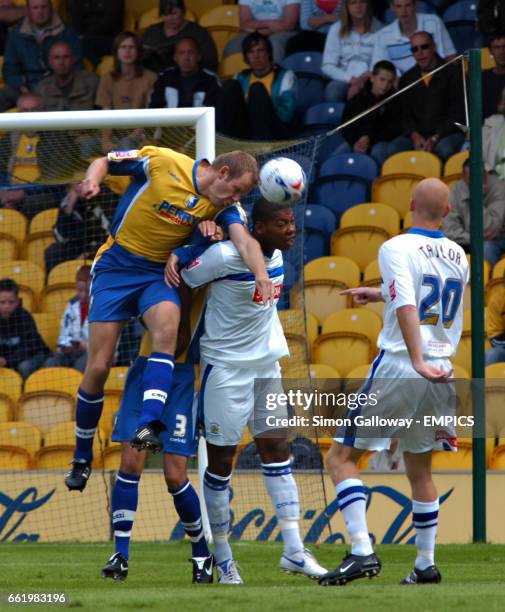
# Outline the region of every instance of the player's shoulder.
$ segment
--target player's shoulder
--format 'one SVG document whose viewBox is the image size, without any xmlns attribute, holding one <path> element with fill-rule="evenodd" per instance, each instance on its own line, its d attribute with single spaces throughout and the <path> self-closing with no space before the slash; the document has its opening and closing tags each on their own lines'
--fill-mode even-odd
<svg viewBox="0 0 505 612">
<path fill-rule="evenodd" d="M 245 211 L 239 202 L 238 202 L 220 210 L 216 215 L 214 219 L 216 223 L 220 224 L 225 222 L 229 225 L 230 223 L 237 222 L 246 225 L 248 221 L 246 212 Z"/>
<path fill-rule="evenodd" d="M 266 258 L 267 266 L 268 269 L 279 269 L 279 273 L 283 273 L 283 265 L 284 263 L 283 258 L 282 251 L 278 249 L 275 249 L 271 256 Z"/>
<path fill-rule="evenodd" d="M 454 261 L 464 268 L 469 266 L 468 259 L 463 247 L 455 241 L 448 238 L 444 236 L 445 249 L 448 253 L 450 261 Z"/>
<path fill-rule="evenodd" d="M 147 145 L 140 149 L 140 156 L 158 157 L 171 160 L 178 159 L 189 159 L 189 157 L 172 149 L 167 147 L 159 147 L 151 145 Z"/>
<path fill-rule="evenodd" d="M 162 157 L 171 158 L 176 152 L 171 149 L 149 145 L 139 149 L 121 150 L 114 150 L 108 153 L 107 157 L 109 161 L 131 161 L 140 160 L 149 157 Z"/>
<path fill-rule="evenodd" d="M 412 245 L 412 241 L 409 234 L 400 234 L 393 237 L 384 242 L 379 249 L 379 252 L 392 252 L 404 250 Z"/>
</svg>

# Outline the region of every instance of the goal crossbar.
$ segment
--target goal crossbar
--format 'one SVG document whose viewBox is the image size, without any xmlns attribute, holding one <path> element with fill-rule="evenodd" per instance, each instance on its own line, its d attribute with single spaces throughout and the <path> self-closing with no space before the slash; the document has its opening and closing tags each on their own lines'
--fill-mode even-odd
<svg viewBox="0 0 505 612">
<path fill-rule="evenodd" d="M 107 110 L 74 111 L 52 112 L 4 113 L 0 114 L 0 130 L 11 131 L 49 131 L 87 129 L 123 128 L 130 129 L 148 127 L 193 126 L 196 132 L 196 154 L 198 158 L 204 157 L 212 161 L 215 156 L 215 109 L 210 107 L 158 109 Z"/>
</svg>

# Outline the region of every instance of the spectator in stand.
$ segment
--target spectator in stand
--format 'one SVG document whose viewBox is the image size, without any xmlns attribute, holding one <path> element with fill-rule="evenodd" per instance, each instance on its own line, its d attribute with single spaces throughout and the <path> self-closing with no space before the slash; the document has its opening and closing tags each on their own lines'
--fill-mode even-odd
<svg viewBox="0 0 505 612">
<path fill-rule="evenodd" d="M 122 31 L 124 18 L 124 0 L 67 0 L 67 12 L 70 23 L 77 32 L 81 41 L 84 56 L 95 66 L 99 63 L 102 56 L 111 54 L 114 37 Z"/>
<path fill-rule="evenodd" d="M 57 220 L 53 230 L 56 242 L 46 248 L 44 255 L 47 274 L 57 264 L 69 259 L 92 259 L 98 248 L 105 240 L 110 226 L 109 219 L 112 219 L 119 197 L 102 184 L 100 193 L 90 202 L 81 196 L 81 183 L 72 186 L 61 200 Z"/>
<path fill-rule="evenodd" d="M 0 5 L 0 55 L 4 54 L 6 40 L 9 27 L 10 27 L 22 19 L 26 16 L 26 6 L 16 4 L 11 0 L 4 0 Z"/>
<path fill-rule="evenodd" d="M 490 116 L 496 113 L 505 85 L 505 32 L 497 35 L 491 38 L 489 46 L 495 61 L 496 67 L 482 71 L 482 84 L 483 118 L 486 119 Z"/>
<path fill-rule="evenodd" d="M 5 277 L 0 282 L 0 367 L 5 367 L 16 369 L 21 375 L 25 379 L 34 371 L 42 366 L 45 360 L 51 352 L 39 334 L 34 320 L 31 314 L 22 307 L 22 302 L 19 296 L 19 288 L 16 282 Z"/>
<path fill-rule="evenodd" d="M 300 24 L 301 32 L 289 39 L 286 46 L 286 56 L 296 52 L 309 51 L 323 52 L 326 38 L 330 26 L 339 19 L 343 0 L 301 0 L 300 11 Z"/>
<path fill-rule="evenodd" d="M 33 185 L 38 179 L 41 174 L 41 168 L 44 156 L 43 149 L 48 149 L 48 137 L 46 132 L 26 132 L 12 131 L 3 136 L 0 140 L 0 181 L 6 189 L 0 191 L 0 207 L 10 208 L 18 210 L 30 219 L 39 212 L 55 206 L 55 200 L 60 187 L 52 188 L 45 186 L 36 187 Z M 42 102 L 40 96 L 32 93 L 21 94 L 17 102 L 17 107 L 20 112 L 40 111 Z M 27 184 L 31 184 L 29 189 L 25 188 Z M 50 154 L 54 157 L 54 148 Z"/>
<path fill-rule="evenodd" d="M 114 65 L 112 70 L 101 77 L 95 103 L 98 108 L 105 109 L 125 109 L 146 108 L 152 88 L 157 78 L 155 73 L 142 67 L 141 59 L 142 55 L 142 49 L 138 37 L 133 32 L 122 32 L 116 36 L 114 41 L 113 56 Z M 103 154 L 115 149 L 124 150 L 140 148 L 142 142 L 145 138 L 144 130 L 138 129 L 128 132 L 114 132 L 110 129 L 103 129 L 101 140 L 101 150 Z"/>
<path fill-rule="evenodd" d="M 49 65 L 53 73 L 38 83 L 35 90 L 42 100 L 43 111 L 94 110 L 95 97 L 99 79 L 95 73 L 80 69 L 75 67 L 75 57 L 71 45 L 66 42 L 55 42 L 49 49 Z"/>
<path fill-rule="evenodd" d="M 411 36 L 417 32 L 424 31 L 431 34 L 439 54 L 442 58 L 450 59 L 456 55 L 456 50 L 448 32 L 442 20 L 435 14 L 416 13 L 416 0 L 391 0 L 390 5 L 397 17 L 395 21 L 384 27 L 376 37 L 373 55 L 373 63 L 385 59 L 390 61 L 397 67 L 397 72 L 400 76 L 416 65 L 416 59 L 411 49 Z"/>
<path fill-rule="evenodd" d="M 269 37 L 255 31 L 243 39 L 242 48 L 244 59 L 250 68 L 242 71 L 232 79 L 224 82 L 216 115 L 216 129 L 229 136 L 257 140 L 273 140 L 291 137 L 296 119 L 296 77 L 292 71 L 283 69 L 274 63 L 272 44 Z"/>
<path fill-rule="evenodd" d="M 401 95 L 403 132 L 410 138 L 411 147 L 417 150 L 430 151 L 436 154 L 444 161 L 460 149 L 464 142 L 464 135 L 454 123 L 465 123 L 463 102 L 464 98 L 460 64 L 451 64 L 431 76 L 430 72 L 446 63 L 437 53 L 436 45 L 430 32 L 417 32 L 411 38 L 411 49 L 417 64 L 401 77 L 399 85 L 400 90 L 420 80 L 420 82 Z"/>
<path fill-rule="evenodd" d="M 380 29 L 381 23 L 373 16 L 371 0 L 344 0 L 340 20 L 330 27 L 326 40 L 321 67 L 324 74 L 332 80 L 326 87 L 325 96 L 327 101 L 342 101 L 355 95 L 361 90 L 371 74 L 372 66 L 372 56 L 376 32 Z"/>
<path fill-rule="evenodd" d="M 492 268 L 505 250 L 505 183 L 495 176 L 484 171 L 483 179 L 484 207 L 484 256 Z M 470 172 L 469 160 L 467 159 L 463 166 L 463 177 L 454 186 L 451 191 L 451 212 L 444 218 L 443 227 L 446 237 L 460 244 L 468 253 L 470 248 L 470 194 L 469 190 Z"/>
<path fill-rule="evenodd" d="M 185 7 L 184 0 L 160 0 L 160 13 L 163 17 L 163 22 L 154 24 L 146 29 L 142 41 L 144 52 L 143 65 L 157 73 L 173 65 L 174 42 L 183 37 L 190 37 L 197 41 L 201 51 L 203 67 L 213 71 L 217 71 L 218 57 L 216 46 L 210 34 L 207 29 L 194 22 L 189 21 L 185 19 Z"/>
<path fill-rule="evenodd" d="M 486 170 L 495 174 L 501 179 L 505 181 L 505 87 L 502 91 L 500 100 L 497 108 L 496 113 L 487 118 L 484 123 L 482 136 L 483 144 L 483 158 Z"/>
<path fill-rule="evenodd" d="M 3 76 L 7 86 L 0 89 L 0 113 L 14 106 L 19 95 L 33 90 L 37 83 L 49 74 L 49 50 L 53 43 L 57 41 L 68 42 L 73 48 L 76 65 L 80 67 L 81 57 L 81 48 L 77 35 L 73 29 L 65 25 L 58 14 L 53 11 L 51 0 L 27 0 L 27 14 L 22 22 L 9 31 L 5 48 L 3 71 Z"/>
<path fill-rule="evenodd" d="M 258 32 L 270 39 L 273 50 L 273 59 L 276 63 L 280 63 L 284 57 L 288 40 L 295 35 L 299 22 L 300 0 L 239 0 L 239 17 L 241 34 L 234 37 L 229 41 L 224 50 L 224 57 L 241 51 L 243 39 L 250 33 Z"/>
<path fill-rule="evenodd" d="M 401 108 L 399 98 L 394 98 L 345 128 L 341 132 L 347 142 L 338 147 L 338 152 L 354 152 L 369 153 L 377 162 L 380 168 L 385 159 L 395 153 L 409 148 L 409 143 L 402 136 L 401 125 L 397 118 L 401 116 Z M 396 72 L 394 65 L 386 60 L 375 64 L 370 80 L 361 91 L 347 102 L 342 117 L 342 124 L 377 104 L 385 101 L 395 91 L 394 87 Z"/>
<path fill-rule="evenodd" d="M 216 74 L 200 67 L 201 54 L 196 41 L 190 38 L 181 38 L 175 43 L 174 62 L 175 66 L 167 69 L 160 74 L 154 85 L 149 104 L 149 108 L 164 108 L 216 106 L 220 90 L 220 84 Z"/>
<path fill-rule="evenodd" d="M 477 4 L 477 13 L 479 30 L 487 40 L 501 33 L 505 32 L 505 6 L 503 0 L 480 0 Z"/>
<path fill-rule="evenodd" d="M 72 48 L 67 42 L 56 42 L 51 47 L 49 53 L 49 63 L 53 73 L 36 85 L 36 91 L 41 97 L 43 111 L 58 111 L 93 110 L 99 78 L 96 74 L 76 67 Z M 71 147 L 67 152 L 68 156 L 86 158 L 99 153 L 99 146 L 98 139 L 89 132 L 84 132 L 76 137 L 74 132 L 60 134 L 52 132 L 54 147 Z"/>
<path fill-rule="evenodd" d="M 493 290 L 488 301 L 486 309 L 486 321 L 487 335 L 492 348 L 485 352 L 485 366 L 500 362 L 505 362 L 505 286 L 501 285 L 500 290 Z"/>
<path fill-rule="evenodd" d="M 91 282 L 91 266 L 83 265 L 78 270 L 76 276 L 76 287 L 77 295 L 68 301 L 61 323 L 60 335 L 57 342 L 57 352 L 45 361 L 44 367 L 72 367 L 82 372 L 86 368 L 88 341 L 88 321 L 89 293 Z"/>
<path fill-rule="evenodd" d="M 331 25 L 339 19 L 342 7 L 343 0 L 336 0 L 333 2 L 328 2 L 317 0 L 301 0 L 300 15 L 300 26 L 302 30 L 316 31 L 327 35 Z M 331 11 L 328 7 L 334 6 Z"/>
</svg>

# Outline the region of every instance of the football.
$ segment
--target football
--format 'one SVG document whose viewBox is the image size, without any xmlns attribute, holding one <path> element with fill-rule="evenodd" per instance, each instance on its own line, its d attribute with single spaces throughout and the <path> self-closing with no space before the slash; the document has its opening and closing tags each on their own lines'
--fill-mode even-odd
<svg viewBox="0 0 505 612">
<path fill-rule="evenodd" d="M 262 166 L 259 176 L 259 187 L 261 194 L 266 200 L 276 203 L 292 204 L 301 198 L 305 187 L 306 179 L 305 174 L 301 166 L 294 160 L 284 157 L 278 157 L 270 160 Z"/>
</svg>

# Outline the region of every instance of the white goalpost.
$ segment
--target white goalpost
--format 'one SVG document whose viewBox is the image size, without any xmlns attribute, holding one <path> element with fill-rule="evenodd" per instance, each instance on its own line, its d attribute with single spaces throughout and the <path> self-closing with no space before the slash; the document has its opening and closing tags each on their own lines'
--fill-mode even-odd
<svg viewBox="0 0 505 612">
<path fill-rule="evenodd" d="M 121 129 L 177 127 L 194 127 L 195 134 L 196 157 L 213 161 L 216 152 L 215 131 L 215 110 L 212 106 L 198 108 L 110 110 L 51 112 L 11 113 L 0 114 L 0 130 L 21 132 L 54 131 L 89 129 Z M 208 462 L 205 441 L 201 437 L 198 449 L 198 469 L 200 489 L 203 493 L 203 478 Z M 200 496 L 203 528 L 207 541 L 213 542 L 203 494 Z"/>
</svg>

